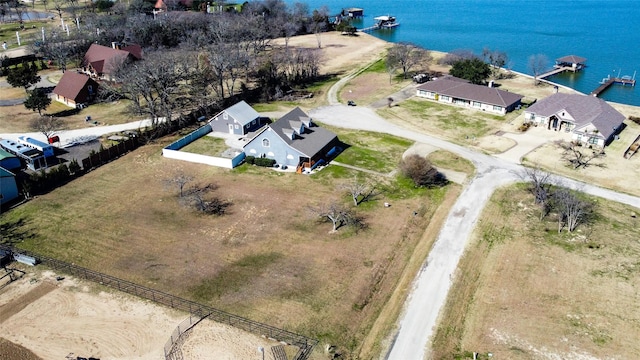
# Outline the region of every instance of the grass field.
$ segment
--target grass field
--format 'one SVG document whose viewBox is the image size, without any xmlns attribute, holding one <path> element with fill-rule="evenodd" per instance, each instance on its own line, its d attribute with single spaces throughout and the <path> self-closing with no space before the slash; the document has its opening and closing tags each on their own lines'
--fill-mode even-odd
<svg viewBox="0 0 640 360">
<path fill-rule="evenodd" d="M 48 194 L 40 196 L 2 216 L 0 220 L 12 235 L 2 240 L 18 241 L 18 246 L 195 300 L 260 321 L 318 338 L 324 343 L 336 344 L 347 352 L 356 352 L 396 286 L 416 246 L 429 249 L 422 235 L 439 205 L 460 187 L 453 185 L 440 189 L 417 189 L 405 181 L 384 178 L 385 191 L 373 201 L 357 209 L 370 227 L 357 233 L 346 227 L 331 235 L 329 224 L 318 223 L 306 207 L 332 201 L 350 204 L 350 198 L 337 189 L 343 177 L 334 178 L 331 165 L 314 176 L 279 173 L 266 169 L 244 165 L 233 171 L 161 158 L 160 152 L 165 142 L 143 147 Z M 176 188 L 167 188 L 164 180 L 179 170 L 194 176 L 199 184 L 214 183 L 218 186 L 215 194 L 232 203 L 229 214 L 221 217 L 203 216 L 179 204 Z M 384 146 L 378 151 L 400 155 L 407 143 L 383 138 L 377 141 Z M 382 157 L 370 165 L 393 168 L 400 158 Z M 392 203 L 393 215 L 383 205 L 384 200 Z M 339 133 L 340 138 L 349 139 L 356 134 Z M 375 134 L 361 134 L 375 140 Z M 352 169 L 347 179 L 357 175 Z M 446 214 L 449 210 L 440 208 L 439 213 Z"/>
<path fill-rule="evenodd" d="M 487 354 L 492 353 L 495 358 L 514 359 L 553 358 L 575 359 L 634 358 L 640 349 L 637 340 L 640 336 L 640 317 L 636 310 L 638 298 L 636 289 L 640 286 L 640 244 L 637 240 L 638 220 L 631 216 L 637 209 L 599 199 L 590 199 L 596 203 L 597 213 L 596 220 L 592 224 L 579 226 L 574 233 L 565 232 L 558 234 L 556 220 L 552 214 L 546 221 L 539 221 L 539 211 L 522 185 L 516 185 L 496 191 L 484 212 L 466 253 L 459 266 L 442 321 L 435 338 L 433 358 L 472 358 L 472 351 L 481 353 L 480 359 L 488 359 Z"/>
<path fill-rule="evenodd" d="M 204 155 L 211 156 L 220 156 L 221 152 L 222 152 L 228 148 L 223 138 L 217 138 L 209 136 L 203 136 L 182 148 L 179 150 L 181 151 Z"/>
<path fill-rule="evenodd" d="M 503 116 L 492 115 L 477 111 L 449 105 L 441 104 L 428 100 L 414 97 L 389 108 L 384 108 L 377 110 L 380 115 L 394 122 L 400 123 L 405 126 L 424 132 L 461 144 L 468 144 L 470 140 L 494 133 L 501 128 L 503 124 L 518 116 L 520 112 L 513 112 Z"/>
</svg>

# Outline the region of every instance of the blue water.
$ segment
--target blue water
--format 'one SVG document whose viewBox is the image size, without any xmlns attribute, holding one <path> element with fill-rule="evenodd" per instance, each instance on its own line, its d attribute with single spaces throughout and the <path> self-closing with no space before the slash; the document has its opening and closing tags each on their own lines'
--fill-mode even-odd
<svg viewBox="0 0 640 360">
<path fill-rule="evenodd" d="M 311 10 L 327 4 L 332 15 L 347 7 L 359 7 L 364 9 L 365 17 L 355 26 L 366 27 L 374 24 L 373 18 L 380 15 L 393 15 L 401 25 L 393 30 L 375 31 L 373 35 L 391 42 L 411 42 L 431 50 L 448 51 L 459 49 L 469 49 L 480 55 L 484 47 L 506 52 L 510 60 L 507 66 L 516 71 L 529 74 L 528 60 L 531 55 L 542 54 L 548 58 L 549 68 L 553 66 L 555 59 L 567 55 L 576 55 L 587 58 L 587 68 L 575 74 L 565 73 L 548 79 L 588 94 L 599 86 L 599 82 L 609 75 L 613 76 L 634 75 L 634 71 L 638 71 L 636 78 L 640 78 L 640 0 L 412 0 L 306 0 L 297 1 L 307 3 Z M 610 101 L 640 106 L 640 89 L 617 85 L 602 93 L 601 98 Z"/>
</svg>

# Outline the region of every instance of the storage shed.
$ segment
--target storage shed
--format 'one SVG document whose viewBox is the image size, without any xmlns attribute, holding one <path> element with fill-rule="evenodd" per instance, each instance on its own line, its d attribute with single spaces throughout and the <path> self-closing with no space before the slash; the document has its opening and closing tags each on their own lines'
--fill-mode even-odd
<svg viewBox="0 0 640 360">
<path fill-rule="evenodd" d="M 0 148 L 0 167 L 10 170 L 18 169 L 22 167 L 22 165 L 19 158 L 12 154 Z"/>
<path fill-rule="evenodd" d="M 19 196 L 17 185 L 15 178 L 15 174 L 1 167 L 0 168 L 0 205 L 3 205 L 15 199 Z"/>
</svg>

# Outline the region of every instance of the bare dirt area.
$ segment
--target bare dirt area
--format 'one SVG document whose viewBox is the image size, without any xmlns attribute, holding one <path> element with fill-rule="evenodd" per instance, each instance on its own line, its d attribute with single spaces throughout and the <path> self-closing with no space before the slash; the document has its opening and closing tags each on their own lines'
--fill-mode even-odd
<svg viewBox="0 0 640 360">
<path fill-rule="evenodd" d="M 365 64 L 380 58 L 384 50 L 391 45 L 391 44 L 367 34 L 359 33 L 354 36 L 341 35 L 338 31 L 320 34 L 320 39 L 322 55 L 322 60 L 320 71 L 323 74 L 344 74 L 359 69 L 359 64 Z M 318 40 L 315 34 L 291 37 L 288 45 L 294 48 L 301 48 L 318 49 Z M 284 39 L 277 39 L 273 41 L 274 45 L 284 46 Z"/>
<path fill-rule="evenodd" d="M 106 359 L 159 359 L 164 356 L 163 347 L 176 327 L 187 315 L 125 294 L 67 277 L 59 282 L 53 272 L 45 271 L 30 274 L 0 290 L 0 321 L 3 331 L 0 341 L 0 358 L 17 359 L 63 359 L 68 355 Z M 190 349 L 205 349 L 208 358 L 225 359 L 247 359 L 260 346 L 267 349 L 279 343 L 217 323 L 205 320 L 192 329 L 194 334 L 211 332 L 216 334 L 214 338 L 200 335 L 191 337 L 183 348 L 189 355 L 184 359 L 204 359 Z"/>
<path fill-rule="evenodd" d="M 640 335 L 638 312 L 634 310 L 638 301 L 637 289 L 640 284 L 637 262 L 640 245 L 633 234 L 637 232 L 638 221 L 630 215 L 638 209 L 604 201 L 597 201 L 597 220 L 590 225 L 582 225 L 573 233 L 558 233 L 553 213 L 544 221 L 539 220 L 539 208 L 533 204 L 531 196 L 520 187 L 515 186 L 497 191 L 484 213 L 455 279 L 454 291 L 450 293 L 449 307 L 442 320 L 436 342 L 436 356 L 459 355 L 469 359 L 472 351 L 482 353 L 480 359 L 486 359 L 489 352 L 494 358 L 523 359 L 633 359 L 640 349 L 637 340 Z M 447 351 L 442 352 L 445 336 L 458 337 Z"/>
</svg>

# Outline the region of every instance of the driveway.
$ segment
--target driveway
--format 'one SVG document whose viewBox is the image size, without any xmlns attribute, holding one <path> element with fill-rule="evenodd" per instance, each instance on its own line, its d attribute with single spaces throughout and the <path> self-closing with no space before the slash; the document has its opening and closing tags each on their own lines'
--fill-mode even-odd
<svg viewBox="0 0 640 360">
<path fill-rule="evenodd" d="M 330 105 L 318 108 L 309 113 L 312 117 L 322 122 L 333 126 L 385 133 L 402 137 L 452 152 L 473 162 L 477 171 L 457 200 L 447 218 L 429 255 L 420 272 L 417 276 L 404 306 L 392 344 L 386 358 L 393 360 L 422 360 L 429 352 L 430 342 L 437 324 L 438 317 L 445 303 L 448 292 L 452 284 L 452 277 L 482 210 L 496 188 L 515 182 L 522 181 L 524 168 L 519 164 L 520 156 L 516 154 L 502 158 L 485 155 L 446 141 L 399 127 L 386 121 L 368 107 L 350 107 L 343 105 Z M 556 176 L 555 181 L 561 181 L 564 186 L 593 195 L 620 202 L 640 208 L 640 198 L 616 192 L 562 177 Z M 526 151 L 538 144 L 532 143 L 521 150 Z"/>
</svg>

